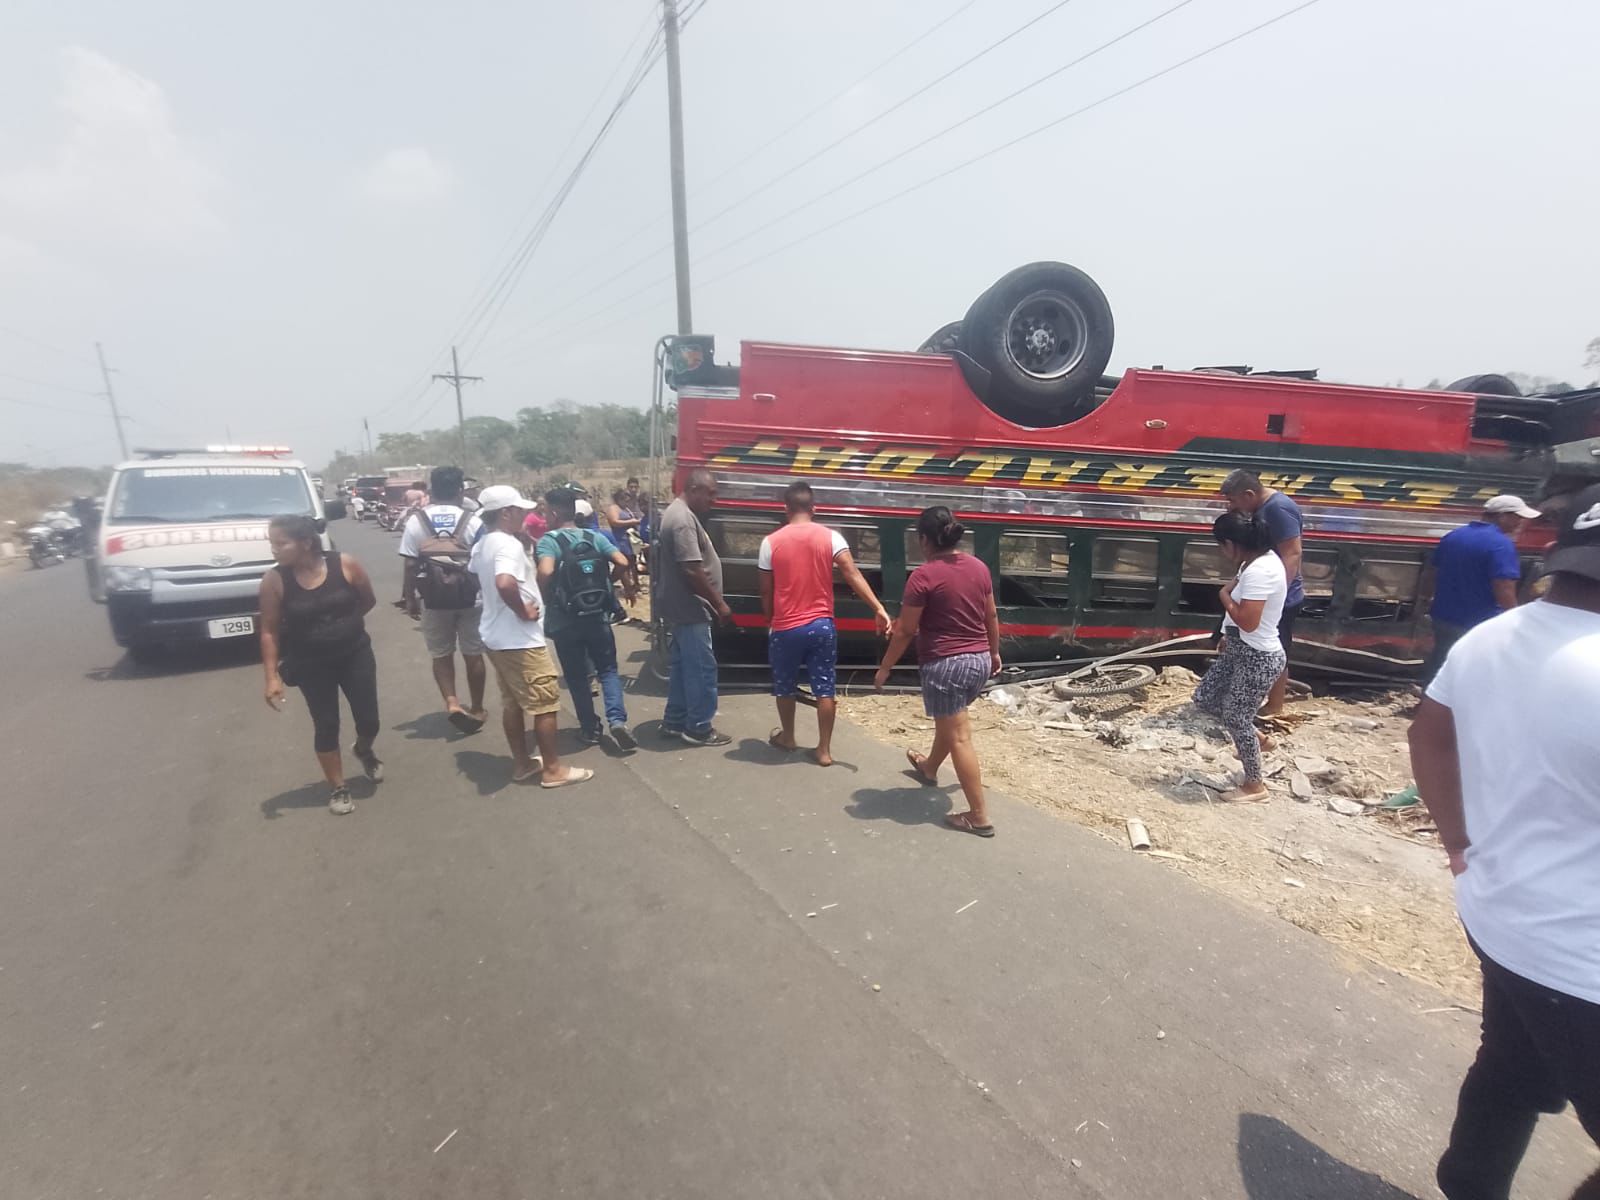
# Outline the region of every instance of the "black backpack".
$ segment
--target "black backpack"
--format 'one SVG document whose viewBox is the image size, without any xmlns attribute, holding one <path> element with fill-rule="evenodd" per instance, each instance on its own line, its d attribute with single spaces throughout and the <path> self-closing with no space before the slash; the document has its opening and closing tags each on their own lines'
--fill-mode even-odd
<svg viewBox="0 0 1600 1200">
<path fill-rule="evenodd" d="M 606 619 L 613 603 L 608 556 L 595 546 L 591 540 L 580 535 L 567 536 L 571 531 L 563 530 L 552 534 L 562 552 L 556 566 L 555 581 L 556 601 L 567 615 L 575 619 Z"/>
<path fill-rule="evenodd" d="M 471 516 L 464 510 L 451 533 L 446 535 L 436 532 L 428 515 L 421 508 L 412 510 L 412 517 L 423 522 L 417 558 L 417 592 L 426 608 L 433 610 L 460 610 L 474 607 L 479 593 L 479 581 L 469 566 L 470 548 L 461 543 L 460 537 Z"/>
</svg>

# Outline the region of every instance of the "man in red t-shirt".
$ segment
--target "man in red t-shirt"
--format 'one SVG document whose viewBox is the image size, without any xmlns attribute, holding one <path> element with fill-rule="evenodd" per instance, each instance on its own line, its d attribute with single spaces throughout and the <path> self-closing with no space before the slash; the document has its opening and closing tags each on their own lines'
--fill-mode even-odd
<svg viewBox="0 0 1600 1200">
<path fill-rule="evenodd" d="M 764 612 L 770 622 L 769 659 L 781 727 L 772 732 L 769 743 L 785 751 L 796 751 L 795 722 L 800 667 L 804 665 L 818 709 L 818 743 L 813 756 L 821 766 L 832 765 L 831 738 L 836 716 L 835 672 L 837 653 L 833 585 L 835 564 L 852 591 L 874 610 L 877 632 L 884 637 L 890 628 L 890 618 L 857 567 L 842 535 L 814 521 L 814 496 L 810 485 L 798 480 L 786 488 L 787 525 L 762 540 L 758 559 Z"/>
</svg>

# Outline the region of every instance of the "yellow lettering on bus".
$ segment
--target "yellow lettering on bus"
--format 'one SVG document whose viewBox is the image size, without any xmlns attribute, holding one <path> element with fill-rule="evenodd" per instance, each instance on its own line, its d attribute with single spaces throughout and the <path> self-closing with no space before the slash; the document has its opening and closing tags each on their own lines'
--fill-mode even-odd
<svg viewBox="0 0 1600 1200">
<path fill-rule="evenodd" d="M 962 453 L 956 461 L 962 463 L 977 463 L 978 465 L 967 471 L 966 478 L 973 482 L 985 482 L 993 479 L 995 475 L 1022 456 L 1017 454 L 984 454 L 967 451 Z"/>
<path fill-rule="evenodd" d="M 825 451 L 821 444 L 813 443 L 799 444 L 794 453 L 792 467 L 796 472 L 809 471 L 821 473 L 834 473 L 840 471 L 857 452 L 847 448 L 836 448 Z"/>
<path fill-rule="evenodd" d="M 1223 482 L 1230 472 L 1224 468 L 1189 468 L 1186 473 L 1191 482 L 1193 490 L 1213 497 L 1219 493 Z"/>
<path fill-rule="evenodd" d="M 1387 486 L 1389 481 L 1381 478 L 1345 476 L 1336 476 L 1329 481 L 1329 486 L 1336 496 L 1342 499 L 1358 501 L 1367 499 L 1362 488 L 1380 489 Z"/>
<path fill-rule="evenodd" d="M 934 457 L 934 452 L 911 449 L 884 448 L 877 452 L 863 469 L 865 473 L 876 476 L 907 477 L 912 475 L 922 466 Z"/>
<path fill-rule="evenodd" d="M 1028 466 L 1021 481 L 1024 484 L 1040 485 L 1065 483 L 1070 481 L 1079 473 L 1091 464 L 1086 460 L 1063 461 L 1057 458 L 1038 456 L 1027 456 Z"/>
<path fill-rule="evenodd" d="M 1118 463 L 1104 471 L 1097 485 L 1103 489 L 1126 490 L 1131 491 L 1145 489 L 1153 478 L 1163 469 L 1161 464 L 1142 466 L 1125 463 Z"/>
<path fill-rule="evenodd" d="M 1300 475 L 1296 476 L 1284 475 L 1268 477 L 1263 475 L 1263 482 L 1277 490 L 1293 495 L 1298 493 L 1315 483 L 1316 479 L 1315 475 Z"/>
<path fill-rule="evenodd" d="M 1452 500 L 1457 490 L 1456 485 L 1424 482 L 1406 482 L 1401 485 L 1419 505 L 1436 506 Z"/>
</svg>

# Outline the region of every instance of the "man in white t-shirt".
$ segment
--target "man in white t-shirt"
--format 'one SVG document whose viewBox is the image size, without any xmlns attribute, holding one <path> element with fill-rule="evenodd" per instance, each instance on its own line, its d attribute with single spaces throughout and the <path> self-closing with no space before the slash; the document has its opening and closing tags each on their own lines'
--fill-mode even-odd
<svg viewBox="0 0 1600 1200">
<path fill-rule="evenodd" d="M 543 788 L 555 788 L 583 782 L 593 777 L 593 770 L 562 765 L 557 748 L 559 685 L 555 663 L 546 647 L 540 593 L 522 529 L 524 518 L 532 506 L 514 487 L 499 485 L 484 488 L 479 498 L 479 511 L 485 532 L 474 545 L 469 565 L 479 581 L 482 599 L 480 634 L 500 683 L 503 703 L 503 727 L 514 762 L 513 782 L 526 782 L 538 777 Z M 525 714 L 532 716 L 540 753 L 537 759 L 528 753 Z"/>
<path fill-rule="evenodd" d="M 456 537 L 464 559 L 482 525 L 479 516 L 467 513 L 462 503 L 463 473 L 459 467 L 441 466 L 433 470 L 430 481 L 432 502 L 411 511 L 403 521 L 398 552 L 403 559 L 402 608 L 420 623 L 435 682 L 445 703 L 447 720 L 463 734 L 477 733 L 488 718 L 484 705 L 486 674 L 483 645 L 478 631 L 482 598 L 474 598 L 473 603 L 448 606 L 438 599 L 429 604 L 419 590 L 422 545 L 431 537 Z M 456 692 L 455 655 L 458 649 L 462 656 L 469 692 L 469 703 L 463 706 Z"/>
<path fill-rule="evenodd" d="M 1413 772 L 1455 874 L 1457 909 L 1483 970 L 1482 1042 L 1463 1084 L 1450 1143 L 1438 1166 L 1438 1182 L 1448 1200 L 1505 1200 L 1540 1113 L 1556 1113 L 1571 1101 L 1584 1128 L 1600 1144 L 1600 726 L 1600 485 L 1583 490 L 1565 516 L 1556 548 L 1545 561 L 1553 582 L 1545 597 L 1474 626 L 1455 644 L 1420 706 L 1410 734 Z M 1586 1186 L 1600 1187 L 1600 1171 Z"/>
</svg>

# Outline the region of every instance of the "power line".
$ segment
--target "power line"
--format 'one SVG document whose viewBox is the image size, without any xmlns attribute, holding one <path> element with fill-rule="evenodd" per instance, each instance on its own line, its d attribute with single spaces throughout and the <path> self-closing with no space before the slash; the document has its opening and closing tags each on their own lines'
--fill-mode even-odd
<svg viewBox="0 0 1600 1200">
<path fill-rule="evenodd" d="M 1185 8 L 1196 0 L 1179 0 L 1177 3 L 976 111 L 882 160 L 851 177 L 708 252 L 706 258 L 718 255 L 801 213 L 968 124 L 982 117 Z"/>
<path fill-rule="evenodd" d="M 702 287 L 718 282 L 827 233 L 837 228 L 1003 152 L 1240 42 L 1317 4 L 1321 0 L 1305 0 L 1294 6 L 1046 123 L 865 206 L 703 281 Z M 538 344 L 582 330 L 588 323 L 671 279 L 668 275 L 654 280 L 619 300 L 539 339 Z M 623 314 L 622 320 L 648 310 L 652 305 Z"/>
<path fill-rule="evenodd" d="M 87 366 L 95 366 L 94 362 L 81 355 L 8 327 L 0 326 L 0 331 L 26 342 L 72 359 Z"/>
<path fill-rule="evenodd" d="M 1046 9 L 881 111 L 842 134 L 809 156 L 789 166 L 738 199 L 697 223 L 689 232 L 698 232 L 780 183 L 980 60 L 1063 8 L 1074 0 L 1055 0 Z M 637 259 L 619 271 L 578 294 L 569 304 L 585 298 L 652 261 L 662 250 L 658 248 Z"/>
<path fill-rule="evenodd" d="M 64 408 L 56 404 L 33 401 L 7 396 L 0 396 L 0 402 L 14 405 L 35 408 L 65 415 L 79 416 L 102 419 L 105 414 L 81 409 Z"/>
<path fill-rule="evenodd" d="M 953 10 L 850 83 L 804 113 L 789 124 L 707 181 L 692 194 L 700 195 L 754 159 L 869 80 L 974 5 L 980 0 L 965 0 Z M 629 245 L 671 216 L 657 216 L 614 244 L 611 250 L 618 250 Z M 632 270 L 631 266 L 574 299 L 581 299 Z"/>
<path fill-rule="evenodd" d="M 430 369 L 450 345 L 465 339 L 497 293 L 510 268 L 510 263 L 502 266 L 474 291 L 476 296 L 456 323 L 456 329 L 447 345 L 432 356 L 417 378 L 404 388 L 396 400 L 371 414 L 371 418 L 380 417 L 403 405 L 409 406 L 422 398 L 431 384 Z M 634 52 L 639 41 L 654 24 L 655 31 L 644 53 L 648 58 L 660 36 L 660 21 L 652 0 L 644 22 L 637 28 L 612 71 L 559 153 L 552 158 L 550 171 L 534 191 L 535 198 L 542 194 L 593 114 Z M 494 257 L 500 258 L 512 247 L 526 242 L 526 235 L 520 238 L 513 232 Z M 532 211 L 536 198 L 519 217 L 516 225 L 520 226 Z"/>
<path fill-rule="evenodd" d="M 101 393 L 90 390 L 52 383 L 8 372 L 0 371 L 0 377 L 48 389 L 88 396 L 97 396 Z"/>
<path fill-rule="evenodd" d="M 889 55 L 851 83 L 805 113 L 706 182 L 705 188 L 709 188 L 740 168 L 850 93 L 973 6 L 979 0 L 966 0 L 944 17 L 930 25 L 914 38 Z"/>
</svg>

